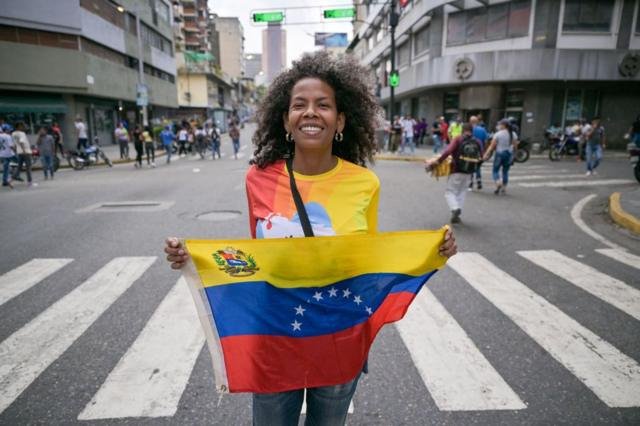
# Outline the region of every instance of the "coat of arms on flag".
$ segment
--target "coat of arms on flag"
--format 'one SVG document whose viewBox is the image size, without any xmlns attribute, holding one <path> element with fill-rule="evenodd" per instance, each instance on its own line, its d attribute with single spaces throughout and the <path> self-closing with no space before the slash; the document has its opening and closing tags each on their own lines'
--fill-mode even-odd
<svg viewBox="0 0 640 426">
<path fill-rule="evenodd" d="M 185 246 L 191 256 L 184 273 L 192 291 L 213 360 L 216 385 L 219 391 L 267 393 L 345 383 L 355 378 L 362 369 L 376 335 L 383 325 L 401 319 L 417 293 L 425 283 L 447 260 L 437 252 L 446 234 L 445 228 L 435 231 L 413 231 L 328 237 L 250 240 L 185 240 Z"/>
</svg>

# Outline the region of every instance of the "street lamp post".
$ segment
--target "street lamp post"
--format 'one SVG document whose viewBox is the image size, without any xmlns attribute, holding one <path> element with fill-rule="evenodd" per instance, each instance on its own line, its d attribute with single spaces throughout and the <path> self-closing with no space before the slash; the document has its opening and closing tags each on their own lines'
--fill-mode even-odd
<svg viewBox="0 0 640 426">
<path fill-rule="evenodd" d="M 394 74 L 396 70 L 395 67 L 395 53 L 395 29 L 398 23 L 399 17 L 396 11 L 396 0 L 391 0 L 391 6 L 389 18 L 390 34 L 390 39 L 391 44 L 390 49 L 391 73 Z M 393 123 L 395 112 L 395 84 L 389 84 L 390 90 L 389 120 Z"/>
<path fill-rule="evenodd" d="M 136 23 L 136 30 L 138 49 L 138 80 L 139 86 L 137 92 L 137 97 L 140 97 L 140 91 L 144 91 L 144 100 L 142 103 L 142 116 L 143 126 L 147 127 L 149 123 L 148 120 L 148 114 L 147 99 L 148 93 L 145 84 L 143 59 L 144 61 L 142 40 L 141 33 L 141 24 L 138 10 L 134 12 Z"/>
</svg>

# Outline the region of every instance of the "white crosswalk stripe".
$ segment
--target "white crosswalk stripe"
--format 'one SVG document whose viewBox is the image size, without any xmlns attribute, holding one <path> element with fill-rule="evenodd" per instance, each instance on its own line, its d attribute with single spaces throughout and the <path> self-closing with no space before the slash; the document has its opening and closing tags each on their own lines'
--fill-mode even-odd
<svg viewBox="0 0 640 426">
<path fill-rule="evenodd" d="M 0 306 L 13 298 L 37 284 L 69 263 L 74 259 L 32 259 L 32 260 L 0 276 Z"/>
<path fill-rule="evenodd" d="M 606 404 L 611 407 L 629 407 L 640 406 L 640 365 L 607 342 L 565 314 L 559 309 L 532 291 L 526 286 L 500 269 L 477 253 L 460 253 L 449 260 L 449 265 L 474 288 L 507 316 L 554 358 L 572 373 L 590 389 Z"/>
<path fill-rule="evenodd" d="M 560 182 L 556 181 L 552 182 L 526 182 L 518 183 L 519 186 L 530 188 L 545 187 L 553 187 L 557 188 L 568 187 L 599 186 L 612 185 L 617 185 L 630 184 L 635 182 L 627 179 L 611 179 L 589 180 L 585 179 L 581 181 L 570 181 Z"/>
<path fill-rule="evenodd" d="M 404 319 L 397 323 L 396 326 L 425 384 L 439 409 L 447 411 L 464 410 L 515 410 L 527 407 L 481 353 L 465 332 L 428 289 L 423 288 L 411 305 Z"/>
<path fill-rule="evenodd" d="M 181 277 L 156 310 L 137 339 L 121 359 L 93 398 L 77 418 L 81 420 L 102 419 L 130 417 L 158 417 L 174 415 L 197 358 L 204 344 L 204 336 L 190 292 L 184 278 Z"/>
<path fill-rule="evenodd" d="M 94 321 L 149 268 L 156 258 L 152 257 L 122 257 L 113 259 L 90 278 L 3 341 L 0 345 L 0 413 L 4 411 L 29 385 L 79 337 L 83 334 Z"/>
<path fill-rule="evenodd" d="M 640 321 L 640 291 L 614 278 L 602 273 L 591 267 L 568 257 L 553 250 L 537 250 L 535 251 L 521 251 L 517 253 L 532 262 L 610 304 Z"/>
<path fill-rule="evenodd" d="M 538 174 L 532 175 L 525 174 L 527 175 L 518 175 L 511 177 L 510 175 L 509 180 L 510 182 L 527 181 L 533 180 L 552 179 L 570 179 L 579 178 L 584 179 L 584 174 L 546 174 L 542 175 Z"/>
<path fill-rule="evenodd" d="M 640 270 L 640 257 L 632 254 L 626 251 L 619 249 L 598 249 L 595 251 L 620 262 Z"/>
</svg>

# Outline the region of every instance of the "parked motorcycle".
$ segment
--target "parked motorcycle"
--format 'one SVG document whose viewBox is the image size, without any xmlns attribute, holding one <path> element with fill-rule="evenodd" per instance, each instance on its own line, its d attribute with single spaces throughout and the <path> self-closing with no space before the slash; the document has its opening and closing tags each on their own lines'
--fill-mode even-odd
<svg viewBox="0 0 640 426">
<path fill-rule="evenodd" d="M 571 136 L 563 135 L 556 139 L 554 143 L 551 147 L 549 151 L 549 159 L 552 161 L 558 161 L 562 159 L 565 155 L 572 156 L 577 156 L 580 151 L 579 140 Z M 585 153 L 583 151 L 580 155 L 581 159 L 584 160 Z"/>
<path fill-rule="evenodd" d="M 80 170 L 91 165 L 98 164 L 100 158 L 110 167 L 114 166 L 111 161 L 100 147 L 98 143 L 90 146 L 79 152 L 70 152 L 67 160 L 75 170 Z"/>
<path fill-rule="evenodd" d="M 634 144 L 628 144 L 627 149 L 632 167 L 633 167 L 635 177 L 640 183 L 640 148 Z"/>
</svg>

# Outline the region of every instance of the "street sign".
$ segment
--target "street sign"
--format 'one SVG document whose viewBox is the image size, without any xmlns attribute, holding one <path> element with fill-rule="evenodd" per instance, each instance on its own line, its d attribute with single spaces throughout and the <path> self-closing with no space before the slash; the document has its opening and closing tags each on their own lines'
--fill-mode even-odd
<svg viewBox="0 0 640 426">
<path fill-rule="evenodd" d="M 271 12 L 252 13 L 252 18 L 253 22 L 258 23 L 281 22 L 283 21 L 285 16 L 283 11 L 275 11 Z"/>
<path fill-rule="evenodd" d="M 144 84 L 137 84 L 136 89 L 137 87 L 137 95 L 136 102 L 137 106 L 142 106 L 140 107 L 148 106 L 148 87 Z"/>
<path fill-rule="evenodd" d="M 392 71 L 389 76 L 389 85 L 394 88 L 398 86 L 400 81 L 399 75 L 398 71 Z"/>
<path fill-rule="evenodd" d="M 355 18 L 356 14 L 355 8 L 343 8 L 339 9 L 327 9 L 323 11 L 323 15 L 325 19 L 338 19 L 351 18 Z"/>
</svg>

